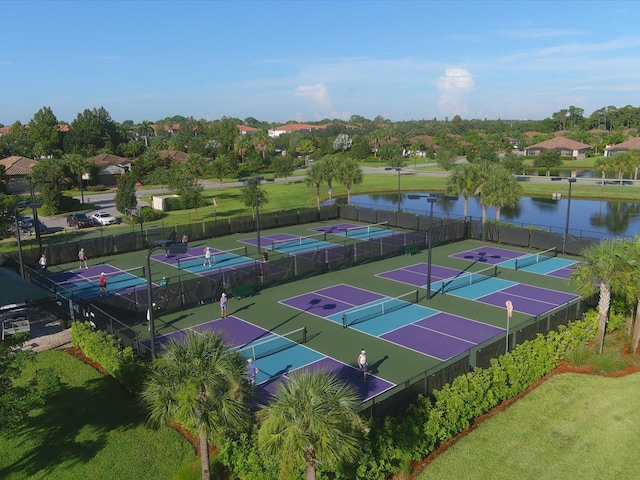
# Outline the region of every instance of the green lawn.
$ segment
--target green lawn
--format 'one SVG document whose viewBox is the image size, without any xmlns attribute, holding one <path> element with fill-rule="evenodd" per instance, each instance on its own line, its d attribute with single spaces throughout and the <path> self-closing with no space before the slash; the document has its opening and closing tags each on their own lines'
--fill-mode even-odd
<svg viewBox="0 0 640 480">
<path fill-rule="evenodd" d="M 177 478 L 177 471 L 190 472 L 194 464 L 196 473 L 199 466 L 194 449 L 180 434 L 169 428 L 151 429 L 146 423 L 146 417 L 134 398 L 111 378 L 106 377 L 78 359 L 62 351 L 54 350 L 37 354 L 36 362 L 23 372 L 27 377 L 37 368 L 53 368 L 60 377 L 63 387 L 47 396 L 45 407 L 33 412 L 30 418 L 19 430 L 1 433 L 0 438 L 0 479 L 45 479 L 49 480 L 120 479 L 153 480 Z"/>
<path fill-rule="evenodd" d="M 503 412 L 490 419 L 438 457 L 418 476 L 418 480 L 517 479 L 551 479 L 555 480 L 586 479 L 612 479 L 621 480 L 637 478 L 638 440 L 640 436 L 640 411 L 637 407 L 637 396 L 640 389 L 640 372 L 621 378 L 610 378 L 577 374 L 565 374 L 554 376 Z"/>
</svg>

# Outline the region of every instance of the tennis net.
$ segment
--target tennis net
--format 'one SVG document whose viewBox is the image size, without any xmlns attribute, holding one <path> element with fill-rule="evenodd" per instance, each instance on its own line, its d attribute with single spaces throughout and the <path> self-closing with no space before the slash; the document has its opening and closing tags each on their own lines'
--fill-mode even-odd
<svg viewBox="0 0 640 480">
<path fill-rule="evenodd" d="M 228 250 L 220 251 L 210 248 L 211 256 L 211 263 L 214 264 L 240 256 L 247 256 L 248 248 L 247 245 Z M 205 252 L 206 246 L 203 246 L 203 253 L 197 256 L 191 255 L 180 257 L 177 260 L 177 264 L 178 268 L 187 268 L 205 264 Z"/>
<path fill-rule="evenodd" d="M 358 308 L 350 310 L 342 314 L 342 318 L 343 328 L 375 318 L 379 317 L 406 307 L 410 305 L 418 303 L 419 299 L 419 292 L 417 289 L 400 296 L 384 300 L 380 302 L 368 305 Z"/>
<path fill-rule="evenodd" d="M 281 335 L 277 334 L 273 334 L 261 340 L 256 341 L 251 344 L 231 349 L 240 352 L 246 357 L 256 360 L 269 356 L 288 349 L 298 345 L 306 343 L 307 339 L 307 327 L 303 327 Z"/>
<path fill-rule="evenodd" d="M 107 281 L 107 287 L 117 289 L 117 285 L 120 283 L 131 283 L 135 276 L 142 280 L 146 279 L 146 266 L 140 266 L 125 270 L 105 272 L 105 276 Z M 65 290 L 75 290 L 84 286 L 88 283 L 98 286 L 99 279 L 100 275 L 86 276 L 78 273 L 73 279 L 57 282 L 56 283 L 56 291 L 59 292 Z"/>
<path fill-rule="evenodd" d="M 517 270 L 521 268 L 541 262 L 557 256 L 557 247 L 553 247 L 548 249 L 541 252 L 526 255 L 519 257 L 515 259 L 515 269 Z"/>
<path fill-rule="evenodd" d="M 274 240 L 272 242 L 271 249 L 272 251 L 281 250 L 285 250 L 294 249 L 305 246 L 309 246 L 313 245 L 317 243 L 326 241 L 327 232 L 319 232 L 321 233 L 314 234 L 307 236 L 292 239 Z"/>
<path fill-rule="evenodd" d="M 441 285 L 439 289 L 443 294 L 447 292 L 468 286 L 497 276 L 498 272 L 497 265 L 492 266 L 476 272 L 469 272 L 453 277 L 448 278 L 441 281 Z"/>
<path fill-rule="evenodd" d="M 385 230 L 389 228 L 389 224 L 385 221 L 386 222 L 382 222 L 364 226 L 350 227 L 345 230 L 345 236 L 350 237 L 367 237 L 373 233 L 377 233 L 381 230 Z"/>
</svg>

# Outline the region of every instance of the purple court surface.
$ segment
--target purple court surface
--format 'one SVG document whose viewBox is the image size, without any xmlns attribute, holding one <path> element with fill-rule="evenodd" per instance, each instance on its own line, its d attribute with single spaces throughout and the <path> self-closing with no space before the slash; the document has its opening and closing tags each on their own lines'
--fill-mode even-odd
<svg viewBox="0 0 640 480">
<path fill-rule="evenodd" d="M 354 385 L 360 394 L 363 402 L 391 388 L 396 385 L 375 375 L 369 375 L 365 383 L 357 368 L 326 356 L 303 345 L 292 343 L 290 347 L 268 356 L 255 361 L 260 370 L 256 390 L 257 401 L 266 401 L 275 391 L 277 384 L 288 379 L 292 373 L 301 370 L 307 370 L 316 371 L 321 369 L 334 372 L 340 377 Z M 250 349 L 251 345 L 263 345 L 271 339 L 279 340 L 283 338 L 248 322 L 236 316 L 229 316 L 189 328 L 200 333 L 206 332 L 221 334 L 231 347 L 242 351 Z M 170 341 L 182 341 L 186 335 L 187 329 L 159 336 L 155 339 L 160 346 Z M 144 347 L 149 348 L 149 341 L 141 342 Z"/>
<path fill-rule="evenodd" d="M 390 280 L 411 285 L 418 287 L 426 286 L 428 282 L 428 263 L 418 263 L 412 265 L 376 274 L 376 276 Z M 462 272 L 459 270 L 436 265 L 432 265 L 431 272 L 431 283 L 458 276 Z"/>
<path fill-rule="evenodd" d="M 412 316 L 407 315 L 409 307 L 389 313 L 349 328 L 373 335 L 408 349 L 445 361 L 474 347 L 479 344 L 504 333 L 503 329 L 465 318 L 413 304 L 411 306 Z M 283 300 L 279 303 L 328 319 L 335 314 L 368 304 L 374 304 L 389 297 L 345 284 L 337 285 Z M 395 316 L 393 320 L 402 320 L 397 328 L 389 325 L 397 325 L 397 322 L 390 322 L 391 316 Z M 387 325 L 379 334 L 379 323 Z"/>
</svg>

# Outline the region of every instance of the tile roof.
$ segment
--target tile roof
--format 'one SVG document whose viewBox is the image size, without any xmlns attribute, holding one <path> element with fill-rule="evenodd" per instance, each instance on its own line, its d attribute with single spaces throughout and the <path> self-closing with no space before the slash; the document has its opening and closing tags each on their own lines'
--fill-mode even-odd
<svg viewBox="0 0 640 480">
<path fill-rule="evenodd" d="M 624 142 L 606 147 L 604 151 L 615 150 L 625 150 L 640 149 L 640 137 L 632 137 Z"/>
<path fill-rule="evenodd" d="M 131 163 L 129 159 L 112 154 L 108 153 L 97 155 L 86 160 L 93 162 L 98 166 L 102 167 L 110 165 L 114 165 L 129 164 Z"/>
<path fill-rule="evenodd" d="M 240 133 L 253 133 L 257 131 L 257 128 L 252 127 L 243 125 L 237 125 L 237 127 Z"/>
<path fill-rule="evenodd" d="M 158 152 L 158 156 L 162 158 L 168 158 L 180 163 L 185 162 L 188 156 L 188 153 L 180 151 L 174 150 L 162 150 Z"/>
<path fill-rule="evenodd" d="M 28 175 L 37 162 L 36 160 L 20 156 L 11 156 L 0 160 L 0 165 L 3 165 L 5 168 L 5 174 L 9 176 L 21 176 Z"/>
<path fill-rule="evenodd" d="M 557 136 L 553 138 L 528 147 L 524 150 L 551 149 L 561 149 L 582 150 L 591 148 L 590 145 L 579 142 L 561 136 Z"/>
</svg>

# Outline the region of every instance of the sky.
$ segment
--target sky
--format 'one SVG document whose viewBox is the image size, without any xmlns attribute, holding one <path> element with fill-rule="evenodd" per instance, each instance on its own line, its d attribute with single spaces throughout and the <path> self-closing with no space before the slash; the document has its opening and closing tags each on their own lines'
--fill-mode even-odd
<svg viewBox="0 0 640 480">
<path fill-rule="evenodd" d="M 0 0 L 2 47 L 0 51 L 0 124 L 27 123 L 39 109 L 50 106 L 59 121 L 72 122 L 83 110 L 104 107 L 115 121 L 154 121 L 176 115 L 212 120 L 228 117 L 283 123 L 288 121 L 311 122 L 327 118 L 348 120 L 352 115 L 401 121 L 439 118 L 540 120 L 570 106 L 584 109 L 585 117 L 605 106 L 640 106 L 640 1 L 620 1 L 485 1 L 267 0 L 205 1 Z"/>
</svg>

